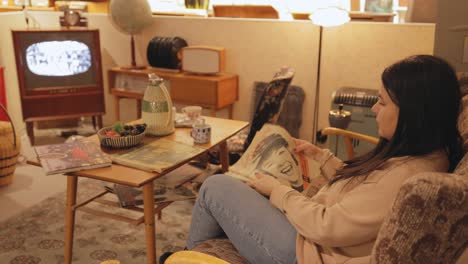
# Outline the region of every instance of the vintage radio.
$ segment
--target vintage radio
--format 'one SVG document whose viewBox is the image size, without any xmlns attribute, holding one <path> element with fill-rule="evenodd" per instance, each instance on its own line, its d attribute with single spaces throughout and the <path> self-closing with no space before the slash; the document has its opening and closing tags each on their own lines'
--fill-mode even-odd
<svg viewBox="0 0 468 264">
<path fill-rule="evenodd" d="M 225 50 L 223 47 L 205 46 L 188 46 L 183 48 L 182 49 L 182 70 L 185 72 L 197 74 L 216 74 L 224 71 L 225 61 Z"/>
</svg>

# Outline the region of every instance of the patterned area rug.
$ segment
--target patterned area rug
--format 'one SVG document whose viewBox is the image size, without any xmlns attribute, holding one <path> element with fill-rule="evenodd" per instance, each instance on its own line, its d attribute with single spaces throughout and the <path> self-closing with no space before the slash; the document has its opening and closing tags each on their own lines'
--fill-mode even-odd
<svg viewBox="0 0 468 264">
<path fill-rule="evenodd" d="M 18 215 L 0 223 L 0 264 L 64 264 L 64 235 L 65 193 L 61 193 L 47 199 Z M 101 217 L 78 211 L 76 215 L 73 251 L 73 263 L 91 264 L 98 263 L 108 259 L 118 259 L 122 264 L 129 263 L 133 264 L 146 263 L 146 250 L 144 224 L 136 226 L 123 222 Z M 182 250 L 185 245 L 186 236 L 190 224 L 193 201 L 183 201 L 174 203 L 162 211 L 162 220 L 156 220 L 156 234 L 157 258 L 162 252 Z M 88 179 L 79 180 L 78 191 L 78 202 L 82 201 L 94 194 L 101 192 L 103 187 L 96 181 Z M 89 205 L 135 218 L 141 214 L 128 210 L 109 207 L 94 202 Z M 111 194 L 107 196 L 115 196 Z"/>
</svg>

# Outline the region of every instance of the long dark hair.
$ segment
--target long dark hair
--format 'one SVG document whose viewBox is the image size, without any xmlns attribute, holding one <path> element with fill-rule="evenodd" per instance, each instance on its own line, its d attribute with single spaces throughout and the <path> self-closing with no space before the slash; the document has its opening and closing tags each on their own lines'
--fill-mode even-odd
<svg viewBox="0 0 468 264">
<path fill-rule="evenodd" d="M 375 149 L 364 155 L 345 162 L 345 166 L 337 172 L 336 177 L 330 181 L 330 185 L 338 181 L 359 176 L 363 181 L 368 173 L 378 168 L 387 160 L 393 157 L 409 156 L 421 156 L 440 149 L 446 151 L 450 164 L 449 171 L 453 171 L 462 155 L 462 140 L 457 127 L 457 120 L 460 112 L 461 94 L 459 83 L 455 71 L 445 60 L 429 55 L 415 55 L 399 61 L 388 67 L 383 72 L 381 78 L 384 87 L 391 99 L 399 108 L 399 113 L 397 125 L 394 135 L 390 140 L 381 137 Z"/>
</svg>

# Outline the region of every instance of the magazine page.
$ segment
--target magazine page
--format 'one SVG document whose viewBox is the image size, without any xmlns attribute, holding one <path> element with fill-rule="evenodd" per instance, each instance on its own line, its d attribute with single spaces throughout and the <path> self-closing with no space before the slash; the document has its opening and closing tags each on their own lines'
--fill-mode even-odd
<svg viewBox="0 0 468 264">
<path fill-rule="evenodd" d="M 248 181 L 255 178 L 255 173 L 259 172 L 276 178 L 283 184 L 290 186 L 301 192 L 307 185 L 310 176 L 314 174 L 319 168 L 318 162 L 302 154 L 296 154 L 294 151 L 295 143 L 293 139 L 285 129 L 276 125 L 267 124 L 259 131 L 258 131 L 251 144 L 247 150 L 235 164 L 231 166 L 226 174 L 244 181 Z"/>
<path fill-rule="evenodd" d="M 201 153 L 206 150 L 199 147 L 189 145 L 161 138 L 139 147 L 134 148 L 128 151 L 116 153 L 111 155 L 112 162 L 123 165 L 149 171 L 160 172 L 172 166 L 189 159 L 194 156 Z"/>
<path fill-rule="evenodd" d="M 108 155 L 101 151 L 100 147 L 96 142 L 81 140 L 77 140 L 71 142 L 38 146 L 34 148 L 42 166 L 47 175 L 63 173 L 109 166 L 111 165 L 111 160 Z"/>
<path fill-rule="evenodd" d="M 196 183 L 196 178 L 200 177 L 205 178 L 209 175 L 214 174 L 213 168 L 207 167 L 205 170 L 188 164 L 186 164 L 178 168 L 155 180 L 154 183 L 154 201 L 158 203 L 191 199 L 196 198 L 196 192 L 192 184 L 186 184 L 192 181 Z M 122 207 L 127 207 L 138 206 L 143 204 L 142 192 L 141 188 L 137 188 L 119 184 L 115 184 L 110 188 L 106 186 L 108 190 L 116 194 Z"/>
<path fill-rule="evenodd" d="M 196 194 L 193 190 L 190 184 L 186 184 L 171 188 L 171 187 L 166 186 L 158 184 L 154 184 L 154 200 L 155 204 L 167 202 L 179 201 L 192 199 L 196 199 Z M 143 192 L 141 188 L 132 187 L 124 185 L 119 184 L 115 184 L 114 189 L 119 201 L 121 207 L 126 208 L 140 206 L 144 205 L 143 198 Z"/>
</svg>

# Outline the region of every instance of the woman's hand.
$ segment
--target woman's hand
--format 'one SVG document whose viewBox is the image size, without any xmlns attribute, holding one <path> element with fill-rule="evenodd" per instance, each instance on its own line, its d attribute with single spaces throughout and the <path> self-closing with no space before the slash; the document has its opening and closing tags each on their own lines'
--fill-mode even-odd
<svg viewBox="0 0 468 264">
<path fill-rule="evenodd" d="M 256 179 L 247 182 L 248 185 L 261 194 L 265 196 L 270 197 L 272 190 L 277 186 L 282 184 L 278 181 L 278 180 L 273 177 L 265 175 L 261 173 L 255 173 Z"/>
<path fill-rule="evenodd" d="M 295 138 L 293 139 L 296 145 L 294 149 L 295 153 L 303 153 L 307 156 L 311 157 L 316 160 L 319 161 L 320 158 L 322 153 L 322 149 L 314 145 L 307 141 Z"/>
</svg>

